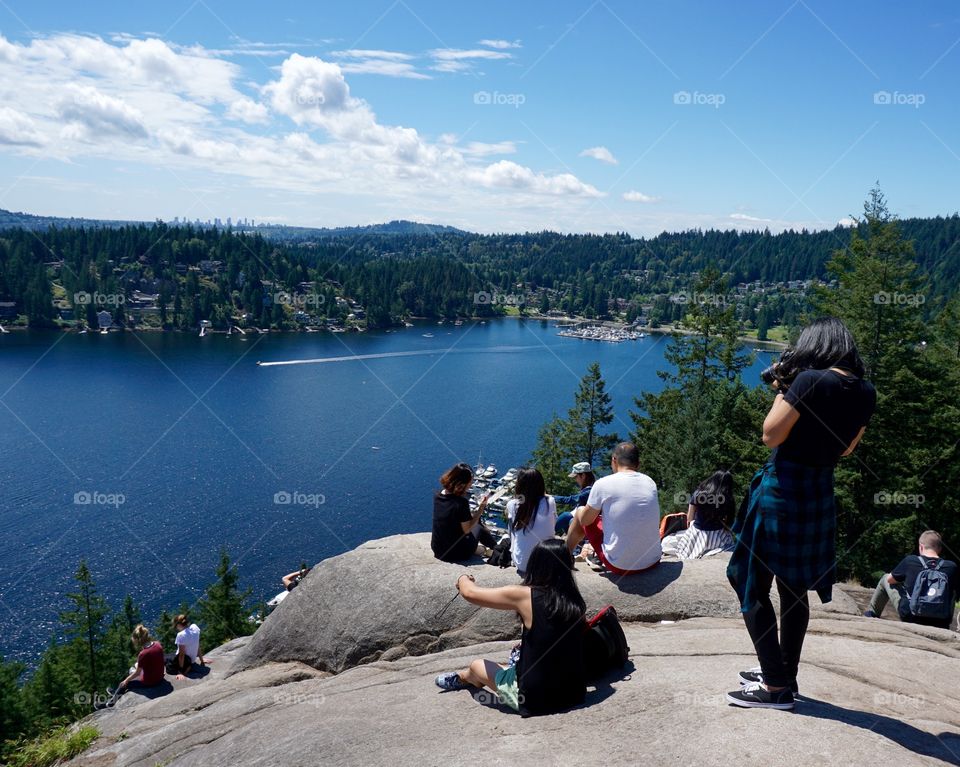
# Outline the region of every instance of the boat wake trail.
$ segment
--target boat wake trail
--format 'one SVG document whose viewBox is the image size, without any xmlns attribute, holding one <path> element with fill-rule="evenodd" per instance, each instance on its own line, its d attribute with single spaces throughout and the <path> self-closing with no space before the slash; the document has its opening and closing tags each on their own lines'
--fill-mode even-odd
<svg viewBox="0 0 960 767">
<path fill-rule="evenodd" d="M 258 366 L 265 367 L 330 363 L 418 356 L 434 356 L 446 354 L 476 354 L 503 353 L 536 350 L 544 348 L 540 346 L 500 346 L 482 349 L 460 349 L 451 347 L 440 349 L 432 349 L 351 355 L 279 361 L 256 362 Z"/>
</svg>

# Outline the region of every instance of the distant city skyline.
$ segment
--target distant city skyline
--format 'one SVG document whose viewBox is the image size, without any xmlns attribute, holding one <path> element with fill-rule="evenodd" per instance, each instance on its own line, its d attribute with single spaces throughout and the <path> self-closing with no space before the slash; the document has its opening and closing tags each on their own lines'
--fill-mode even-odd
<svg viewBox="0 0 960 767">
<path fill-rule="evenodd" d="M 639 237 L 690 228 L 821 229 L 848 222 L 876 182 L 902 217 L 949 215 L 959 210 L 956 179 L 960 173 L 960 107 L 955 96 L 960 62 L 960 9 L 946 1 L 915 5 L 804 0 L 723 4 L 561 0 L 547 8 L 501 1 L 465 6 L 422 0 L 387 0 L 332 7 L 290 2 L 260 3 L 195 0 L 140 7 L 4 0 L 0 13 L 0 208 L 40 215 L 135 220 L 243 220 L 306 227 L 357 226 L 406 219 L 484 232 L 515 231 L 628 232 Z"/>
</svg>

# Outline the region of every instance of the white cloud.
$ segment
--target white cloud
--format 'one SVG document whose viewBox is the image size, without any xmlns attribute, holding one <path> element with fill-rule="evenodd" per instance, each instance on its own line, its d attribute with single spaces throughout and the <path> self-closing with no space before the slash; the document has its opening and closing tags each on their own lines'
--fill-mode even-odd
<svg viewBox="0 0 960 767">
<path fill-rule="evenodd" d="M 493 143 L 488 143 L 473 141 L 468 143 L 465 147 L 461 149 L 462 153 L 466 155 L 477 156 L 484 156 L 502 154 L 511 154 L 516 153 L 517 149 L 515 142 L 511 141 L 504 141 Z"/>
<path fill-rule="evenodd" d="M 9 107 L 0 107 L 0 144 L 15 145 L 30 147 L 41 147 L 44 143 L 33 120 L 23 113 Z"/>
<path fill-rule="evenodd" d="M 431 56 L 438 61 L 455 61 L 476 59 L 491 60 L 499 60 L 512 58 L 512 54 L 500 51 L 481 49 L 459 49 L 446 48 L 442 49 L 436 49 L 430 52 Z"/>
<path fill-rule="evenodd" d="M 487 47 L 497 49 L 510 49 L 522 47 L 520 41 L 509 41 L 501 39 L 483 39 L 478 41 L 478 44 Z"/>
<path fill-rule="evenodd" d="M 416 67 L 410 63 L 383 59 L 369 59 L 360 61 L 347 62 L 340 65 L 343 72 L 354 74 L 374 74 L 395 77 L 426 80 L 432 78 L 428 75 L 417 71 Z"/>
<path fill-rule="evenodd" d="M 598 146 L 585 149 L 578 156 L 592 158 L 601 162 L 612 165 L 617 165 L 618 161 L 606 147 L 602 146 Z"/>
<path fill-rule="evenodd" d="M 287 210 L 300 210 L 301 221 L 314 215 L 316 195 L 335 201 L 346 223 L 382 214 L 384 221 L 402 214 L 413 218 L 427 210 L 434 218 L 464 223 L 463 214 L 504 222 L 525 215 L 528 222 L 574 220 L 581 199 L 601 196 L 596 188 L 567 173 L 546 172 L 506 160 L 490 163 L 498 155 L 517 154 L 515 141 L 463 141 L 451 132 L 429 141 L 414 127 L 381 123 L 369 102 L 354 93 L 345 76 L 345 67 L 375 61 L 362 56 L 377 53 L 379 64 L 410 65 L 400 52 L 354 50 L 344 66 L 312 56 L 291 54 L 265 77 L 263 68 L 250 61 L 250 71 L 202 46 L 177 47 L 155 38 L 107 41 L 94 37 L 59 34 L 20 43 L 0 39 L 0 155 L 36 155 L 40 146 L 50 159 L 85 161 L 91 180 L 103 181 L 108 162 L 156 172 L 157 189 L 170 182 L 170 172 L 206 173 L 210 190 L 196 212 L 246 193 L 257 218 Z M 164 198 L 158 190 L 148 200 L 121 185 L 97 183 L 73 209 L 90 213 L 110 192 L 109 214 L 152 217 L 165 212 L 143 210 Z M 468 51 L 445 49 L 443 61 L 453 65 L 477 61 Z M 180 197 L 166 202 L 167 210 L 183 203 Z M 282 205 L 281 210 L 258 210 L 269 205 Z"/>
<path fill-rule="evenodd" d="M 112 134 L 135 138 L 145 138 L 149 135 L 141 112 L 121 100 L 105 94 L 90 86 L 72 86 L 59 104 L 57 110 L 58 116 L 67 122 L 64 135 L 70 138 L 78 138 L 86 140 L 95 140 L 102 136 Z"/>
<path fill-rule="evenodd" d="M 269 110 L 262 104 L 245 97 L 241 97 L 231 103 L 228 108 L 227 113 L 228 117 L 248 123 L 266 123 L 269 119 Z"/>
<path fill-rule="evenodd" d="M 773 220 L 768 218 L 762 218 L 740 213 L 729 214 L 730 220 L 752 223 L 773 223 Z"/>
<path fill-rule="evenodd" d="M 641 192 L 635 190 L 631 190 L 624 193 L 622 197 L 625 201 L 641 203 L 654 203 L 659 201 L 659 198 L 647 195 Z"/>
<path fill-rule="evenodd" d="M 470 171 L 470 177 L 486 187 L 515 189 L 557 195 L 572 195 L 592 197 L 599 197 L 603 194 L 592 186 L 581 181 L 571 174 L 561 174 L 554 176 L 539 174 L 528 168 L 507 160 L 501 160 L 482 169 Z"/>
<path fill-rule="evenodd" d="M 340 51 L 334 51 L 331 55 L 343 58 L 366 59 L 376 59 L 400 61 L 409 61 L 414 58 L 412 55 L 402 52 L 372 49 L 351 49 Z"/>
<path fill-rule="evenodd" d="M 848 228 L 857 226 L 857 221 L 853 218 L 848 216 L 842 218 L 838 220 L 837 225 L 841 227 Z"/>
<path fill-rule="evenodd" d="M 414 56 L 403 52 L 373 49 L 351 49 L 340 51 L 335 51 L 330 55 L 347 60 L 340 63 L 342 72 L 354 74 L 371 74 L 412 79 L 431 79 L 429 75 L 419 72 L 412 62 Z"/>
</svg>

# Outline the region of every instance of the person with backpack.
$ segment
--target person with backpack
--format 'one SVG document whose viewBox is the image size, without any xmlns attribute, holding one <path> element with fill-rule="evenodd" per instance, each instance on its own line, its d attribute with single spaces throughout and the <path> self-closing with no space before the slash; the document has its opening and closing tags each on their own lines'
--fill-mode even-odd
<svg viewBox="0 0 960 767">
<path fill-rule="evenodd" d="M 456 583 L 460 595 L 471 604 L 514 612 L 520 617 L 523 626 L 518 660 L 515 665 L 506 666 L 487 659 L 475 659 L 466 669 L 439 675 L 434 682 L 444 691 L 462 690 L 468 686 L 489 688 L 499 696 L 500 701 L 524 716 L 548 714 L 566 710 L 583 702 L 587 690 L 583 662 L 583 646 L 585 631 L 585 603 L 575 581 L 573 556 L 561 540 L 552 538 L 538 544 L 531 552 L 522 584 L 490 588 L 477 587 L 473 575 L 461 574 Z"/>
<path fill-rule="evenodd" d="M 918 554 L 905 557 L 890 573 L 882 576 L 864 615 L 871 618 L 880 618 L 887 604 L 891 602 L 901 621 L 944 628 L 951 628 L 955 602 L 960 596 L 960 572 L 956 563 L 942 557 L 943 543 L 940 534 L 928 529 L 919 536 Z"/>
</svg>

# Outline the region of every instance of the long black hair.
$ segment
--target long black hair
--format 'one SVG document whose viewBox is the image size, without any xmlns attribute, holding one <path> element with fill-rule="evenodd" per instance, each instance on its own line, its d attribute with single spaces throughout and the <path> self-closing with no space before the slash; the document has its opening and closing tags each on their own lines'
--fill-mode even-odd
<svg viewBox="0 0 960 767">
<path fill-rule="evenodd" d="M 696 508 L 699 521 L 710 524 L 719 523 L 728 526 L 732 523 L 735 513 L 735 507 L 733 476 L 729 471 L 718 470 L 700 483 L 694 492 L 690 503 Z"/>
<path fill-rule="evenodd" d="M 523 584 L 541 592 L 545 600 L 548 617 L 571 622 L 583 618 L 587 607 L 573 576 L 574 559 L 565 542 L 559 539 L 551 538 L 538 543 L 531 553 L 527 563 Z"/>
<path fill-rule="evenodd" d="M 515 493 L 519 500 L 518 506 L 514 518 L 510 523 L 510 530 L 525 530 L 531 522 L 537 511 L 541 502 L 545 495 L 545 482 L 541 473 L 535 468 L 522 468 L 517 476 Z"/>
<path fill-rule="evenodd" d="M 861 378 L 865 375 L 865 366 L 859 354 L 853 335 L 842 321 L 834 317 L 823 317 L 814 321 L 803 329 L 796 344 L 782 355 L 777 374 L 788 381 L 799 373 L 807 369 L 824 370 L 834 367 L 846 370 Z"/>
</svg>

